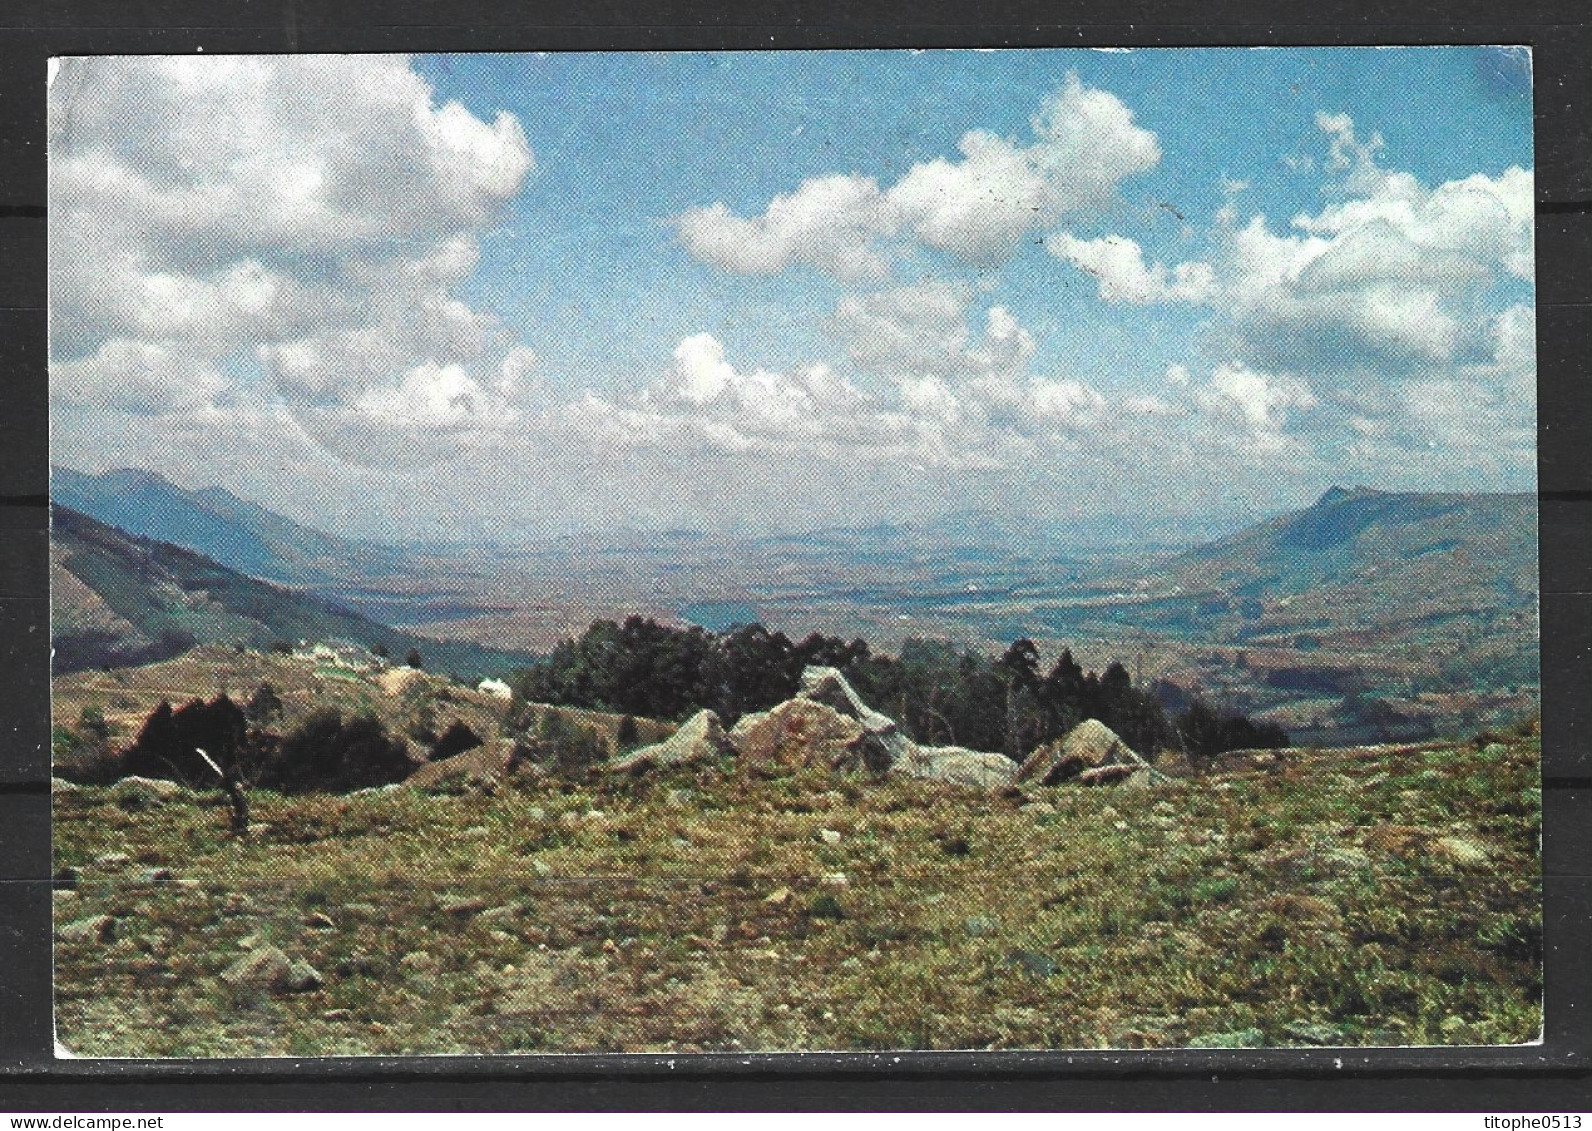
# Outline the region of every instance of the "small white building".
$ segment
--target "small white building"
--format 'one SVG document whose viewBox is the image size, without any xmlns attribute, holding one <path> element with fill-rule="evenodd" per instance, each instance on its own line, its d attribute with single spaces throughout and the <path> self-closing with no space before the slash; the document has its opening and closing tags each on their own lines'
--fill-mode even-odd
<svg viewBox="0 0 1592 1131">
<path fill-rule="evenodd" d="M 313 661 L 319 666 L 354 671 L 378 670 L 386 665 L 383 661 L 361 645 L 344 640 L 334 640 L 310 644 L 303 642 L 294 655 Z"/>
</svg>

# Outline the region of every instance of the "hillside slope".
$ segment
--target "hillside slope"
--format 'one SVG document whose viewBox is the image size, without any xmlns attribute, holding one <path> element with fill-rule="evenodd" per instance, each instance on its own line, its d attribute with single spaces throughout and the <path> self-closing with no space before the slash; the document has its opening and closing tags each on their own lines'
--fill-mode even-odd
<svg viewBox="0 0 1592 1131">
<path fill-rule="evenodd" d="M 1312 506 L 1248 528 L 1231 537 L 1196 548 L 1174 558 L 1146 577 L 1151 587 L 1263 600 L 1317 593 L 1363 590 L 1362 603 L 1377 599 L 1389 607 L 1425 593 L 1454 604 L 1528 604 L 1536 601 L 1537 569 L 1535 501 L 1531 495 L 1418 494 L 1332 488 Z"/>
<path fill-rule="evenodd" d="M 172 656 L 199 642 L 262 648 L 276 641 L 346 641 L 368 647 L 382 644 L 399 657 L 412 647 L 418 649 L 429 667 L 467 677 L 501 674 L 530 661 L 530 655 L 465 643 L 437 641 L 397 630 L 327 600 L 248 577 L 205 556 L 162 542 L 136 537 L 59 504 L 53 509 L 51 551 L 53 640 L 56 672 L 147 662 Z"/>
<path fill-rule="evenodd" d="M 216 486 L 190 492 L 149 471 L 125 469 L 91 475 L 56 466 L 51 469 L 51 496 L 55 503 L 122 530 L 192 550 L 224 566 L 255 577 L 297 585 L 320 584 L 384 576 L 400 564 L 401 552 L 395 548 L 340 538 L 293 521 Z"/>
</svg>

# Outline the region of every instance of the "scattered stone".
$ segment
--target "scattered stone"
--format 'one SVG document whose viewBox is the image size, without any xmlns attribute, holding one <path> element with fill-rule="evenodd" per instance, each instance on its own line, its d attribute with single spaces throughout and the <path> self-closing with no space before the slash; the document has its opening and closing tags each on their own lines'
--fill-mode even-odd
<svg viewBox="0 0 1592 1131">
<path fill-rule="evenodd" d="M 1055 961 L 1047 955 L 1032 951 L 1019 949 L 1012 952 L 1008 957 L 1010 962 L 1023 968 L 1027 973 L 1039 977 L 1050 977 L 1057 973 L 1058 967 Z"/>
<path fill-rule="evenodd" d="M 95 859 L 95 864 L 104 868 L 123 868 L 131 862 L 131 858 L 127 853 L 105 853 Z"/>
<path fill-rule="evenodd" d="M 986 937 L 995 933 L 999 930 L 1000 923 L 995 918 L 980 916 L 967 917 L 963 922 L 963 928 L 966 934 L 971 937 Z"/>
<path fill-rule="evenodd" d="M 346 1008 L 335 1008 L 324 1011 L 321 1015 L 322 1019 L 328 1021 L 338 1021 L 350 1019 L 353 1015 L 351 1010 Z"/>
<path fill-rule="evenodd" d="M 782 886 L 774 891 L 764 898 L 763 903 L 768 904 L 777 905 L 787 902 L 791 896 L 791 889 L 787 886 Z"/>
<path fill-rule="evenodd" d="M 320 930 L 333 929 L 336 924 L 330 916 L 321 911 L 314 911 L 303 916 L 302 922 L 307 927 Z"/>
<path fill-rule="evenodd" d="M 240 939 L 237 944 L 241 950 L 251 950 L 257 947 L 264 941 L 263 936 L 257 933 L 253 933 Z"/>
<path fill-rule="evenodd" d="M 310 992 L 321 987 L 323 983 L 321 976 L 310 964 L 300 962 L 291 964 L 288 975 L 281 987 L 289 992 L 298 993 Z"/>
<path fill-rule="evenodd" d="M 845 886 L 849 883 L 846 873 L 837 871 L 826 873 L 822 876 L 822 882 L 831 886 Z"/>
<path fill-rule="evenodd" d="M 437 959 L 427 951 L 417 950 L 405 954 L 399 961 L 399 966 L 405 970 L 422 973 L 436 969 L 439 964 Z"/>
<path fill-rule="evenodd" d="M 486 925 L 499 924 L 512 919 L 520 914 L 521 908 L 517 903 L 488 908 L 480 912 L 476 917 L 477 922 Z"/>
<path fill-rule="evenodd" d="M 293 965 L 284 952 L 272 945 L 262 945 L 250 951 L 236 961 L 219 975 L 223 982 L 236 989 L 249 988 L 276 990 L 286 989 L 293 976 Z"/>
<path fill-rule="evenodd" d="M 76 793 L 81 791 L 81 787 L 76 784 L 57 777 L 51 777 L 51 790 L 52 794 L 63 794 Z"/>
<path fill-rule="evenodd" d="M 1482 865 L 1487 863 L 1490 858 L 1490 854 L 1486 847 L 1475 840 L 1461 836 L 1444 836 L 1437 839 L 1432 846 L 1436 854 L 1454 863 L 1462 865 Z"/>
<path fill-rule="evenodd" d="M 1440 1030 L 1447 1036 L 1452 1037 L 1461 1032 L 1467 1027 L 1468 1023 L 1464 1018 L 1457 1015 L 1448 1015 L 1439 1025 Z"/>
<path fill-rule="evenodd" d="M 548 814 L 544 807 L 538 806 L 532 806 L 527 810 L 525 815 L 528 820 L 539 822 L 545 822 L 548 818 Z"/>
<path fill-rule="evenodd" d="M 1264 1048 L 1267 1044 L 1264 1032 L 1256 1027 L 1238 1030 L 1200 1035 L 1189 1039 L 1188 1047 L 1202 1049 L 1245 1048 Z"/>
<path fill-rule="evenodd" d="M 641 747 L 609 763 L 609 768 L 615 772 L 637 774 L 677 766 L 716 762 L 735 753 L 735 748 L 726 734 L 717 714 L 711 710 L 701 710 L 691 717 L 676 732 L 663 742 Z"/>
<path fill-rule="evenodd" d="M 140 870 L 134 877 L 134 883 L 142 885 L 156 885 L 173 882 L 174 874 L 170 868 L 162 867 L 151 867 Z"/>
<path fill-rule="evenodd" d="M 1341 1044 L 1345 1039 L 1344 1031 L 1323 1023 L 1307 1021 L 1293 1021 L 1283 1027 L 1284 1035 L 1293 1040 L 1313 1045 L 1326 1046 Z"/>
<path fill-rule="evenodd" d="M 117 782 L 109 791 L 110 800 L 122 807 L 137 809 L 154 807 L 175 799 L 185 792 L 182 786 L 174 782 L 137 776 L 130 776 Z"/>
<path fill-rule="evenodd" d="M 53 893 L 54 900 L 56 904 L 66 903 L 79 898 L 78 892 L 73 889 L 66 889 L 56 888 Z"/>
<path fill-rule="evenodd" d="M 472 917 L 489 908 L 489 904 L 486 900 L 479 897 L 465 897 L 442 905 L 439 909 L 443 914 L 462 919 Z"/>
<path fill-rule="evenodd" d="M 666 795 L 666 803 L 672 807 L 679 808 L 686 807 L 694 797 L 694 791 L 687 788 L 671 788 Z"/>
<path fill-rule="evenodd" d="M 544 861 L 538 859 L 531 862 L 531 869 L 539 876 L 545 877 L 552 875 L 552 868 Z"/>
<path fill-rule="evenodd" d="M 832 829 L 824 828 L 819 830 L 819 836 L 823 843 L 830 845 L 838 845 L 842 839 L 842 833 Z"/>
<path fill-rule="evenodd" d="M 62 940 L 72 942 L 87 942 L 108 943 L 115 939 L 115 919 L 106 913 L 76 920 L 60 928 L 58 934 Z"/>
<path fill-rule="evenodd" d="M 373 904 L 362 902 L 351 902 L 343 905 L 343 909 L 346 913 L 362 917 L 374 917 L 380 913 L 380 909 Z"/>
</svg>

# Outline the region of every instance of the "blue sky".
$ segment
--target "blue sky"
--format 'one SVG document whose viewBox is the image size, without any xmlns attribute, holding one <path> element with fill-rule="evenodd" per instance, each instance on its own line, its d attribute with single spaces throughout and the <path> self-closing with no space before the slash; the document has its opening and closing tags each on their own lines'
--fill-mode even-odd
<svg viewBox="0 0 1592 1131">
<path fill-rule="evenodd" d="M 1223 202 L 1221 177 L 1247 180 L 1245 208 L 1282 219 L 1321 207 L 1321 178 L 1314 168 L 1290 169 L 1283 158 L 1321 158 L 1316 112 L 1344 113 L 1383 135 L 1391 162 L 1433 184 L 1532 163 L 1529 72 L 1523 54 L 1470 48 L 1342 51 L 1234 49 L 860 52 L 589 55 L 457 55 L 419 58 L 415 65 L 443 98 L 456 98 L 482 118 L 508 109 L 523 125 L 540 167 L 489 241 L 471 293 L 528 328 L 579 319 L 581 333 L 548 344 L 549 369 L 572 380 L 628 380 L 690 333 L 712 328 L 737 355 L 775 366 L 795 363 L 821 349 L 815 324 L 842 289 L 811 270 L 757 282 L 703 269 L 667 237 L 667 218 L 716 199 L 749 212 L 808 177 L 841 170 L 893 180 L 915 163 L 953 152 L 959 135 L 972 126 L 1020 137 L 1038 104 L 1074 71 L 1085 84 L 1113 91 L 1159 137 L 1164 156 L 1157 170 L 1132 182 L 1112 211 L 1086 225 L 1098 236 L 1125 222 L 1157 256 L 1199 254 L 1204 226 Z M 992 282 L 991 296 L 1040 331 L 1040 362 L 1083 361 L 1101 375 L 1121 373 L 1121 357 L 1081 358 L 1067 347 L 1081 322 L 1090 340 L 1132 350 L 1138 376 L 1158 380 L 1166 364 L 1183 359 L 1200 322 L 1199 311 L 1101 307 L 1071 273 L 1030 243 Z M 1421 92 L 1443 104 L 1411 114 L 1411 95 Z M 1162 200 L 1192 221 L 1186 225 L 1164 210 L 1141 222 Z M 526 242 L 551 245 L 527 256 Z"/>
<path fill-rule="evenodd" d="M 597 525 L 813 526 L 980 507 L 1022 513 L 1248 515 L 1300 504 L 1336 481 L 1409 488 L 1528 489 L 1535 483 L 1530 64 L 1516 49 L 1414 48 L 487 55 L 68 61 L 52 85 L 52 395 L 56 459 L 74 466 L 144 465 L 194 485 L 216 482 L 298 517 L 394 536 L 471 530 L 496 538 Z"/>
</svg>

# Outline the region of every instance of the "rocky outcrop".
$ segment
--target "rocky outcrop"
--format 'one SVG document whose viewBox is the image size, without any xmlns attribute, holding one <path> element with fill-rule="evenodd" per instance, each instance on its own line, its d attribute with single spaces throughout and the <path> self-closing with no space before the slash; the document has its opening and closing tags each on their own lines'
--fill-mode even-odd
<svg viewBox="0 0 1592 1131">
<path fill-rule="evenodd" d="M 507 740 L 489 743 L 439 761 L 424 763 L 406 779 L 404 784 L 412 788 L 430 791 L 475 788 L 489 790 L 494 789 L 516 765 L 515 744 Z"/>
<path fill-rule="evenodd" d="M 1076 777 L 1081 784 L 1104 784 L 1129 778 L 1141 773 L 1148 776 L 1149 764 L 1107 726 L 1096 719 L 1087 719 L 1075 727 L 1064 737 L 1037 749 L 1024 761 L 1015 778 L 1018 782 L 1050 786 Z"/>
<path fill-rule="evenodd" d="M 890 764 L 887 749 L 854 718 L 842 714 L 828 705 L 797 696 L 767 711 L 744 717 L 729 734 L 738 755 L 737 764 L 742 770 L 754 772 L 788 772 L 811 767 L 834 771 L 865 769 L 879 771 Z"/>
<path fill-rule="evenodd" d="M 702 710 L 688 720 L 671 736 L 662 742 L 641 747 L 609 762 L 609 768 L 616 772 L 638 774 L 677 766 L 715 762 L 725 756 L 734 754 L 735 750 L 716 713 L 710 710 Z"/>
<path fill-rule="evenodd" d="M 888 773 L 983 789 L 1001 788 L 1012 783 L 1017 766 L 1004 756 L 953 747 L 922 747 L 902 733 L 896 721 L 868 706 L 837 668 L 812 666 L 804 669 L 798 695 L 764 712 L 743 716 L 727 737 L 738 753 L 738 765 L 748 772 L 786 772 L 810 767 L 839 772 L 866 771 L 875 774 Z"/>
<path fill-rule="evenodd" d="M 867 768 L 876 772 L 883 772 L 915 750 L 915 744 L 901 732 L 896 721 L 866 705 L 846 678 L 835 667 L 807 666 L 802 674 L 798 697 L 828 706 L 844 717 L 854 720 L 871 739 L 867 744 Z"/>
<path fill-rule="evenodd" d="M 668 740 L 644 747 L 606 763 L 612 772 L 636 774 L 678 765 L 714 763 L 733 755 L 738 772 L 776 777 L 805 769 L 897 775 L 983 790 L 1000 790 L 1024 780 L 1047 785 L 1071 778 L 1084 785 L 1118 781 L 1147 785 L 1154 770 L 1103 723 L 1089 719 L 1059 741 L 1037 751 L 1021 768 L 1005 755 L 953 746 L 921 746 L 902 732 L 896 721 L 867 705 L 839 669 L 811 665 L 803 671 L 797 696 L 764 711 L 747 714 L 726 734 L 713 711 L 699 711 Z"/>
<path fill-rule="evenodd" d="M 894 768 L 896 773 L 986 790 L 1006 788 L 1015 782 L 1018 765 L 1002 754 L 975 751 L 955 746 L 933 747 L 918 746 L 909 758 L 901 760 Z"/>
</svg>

